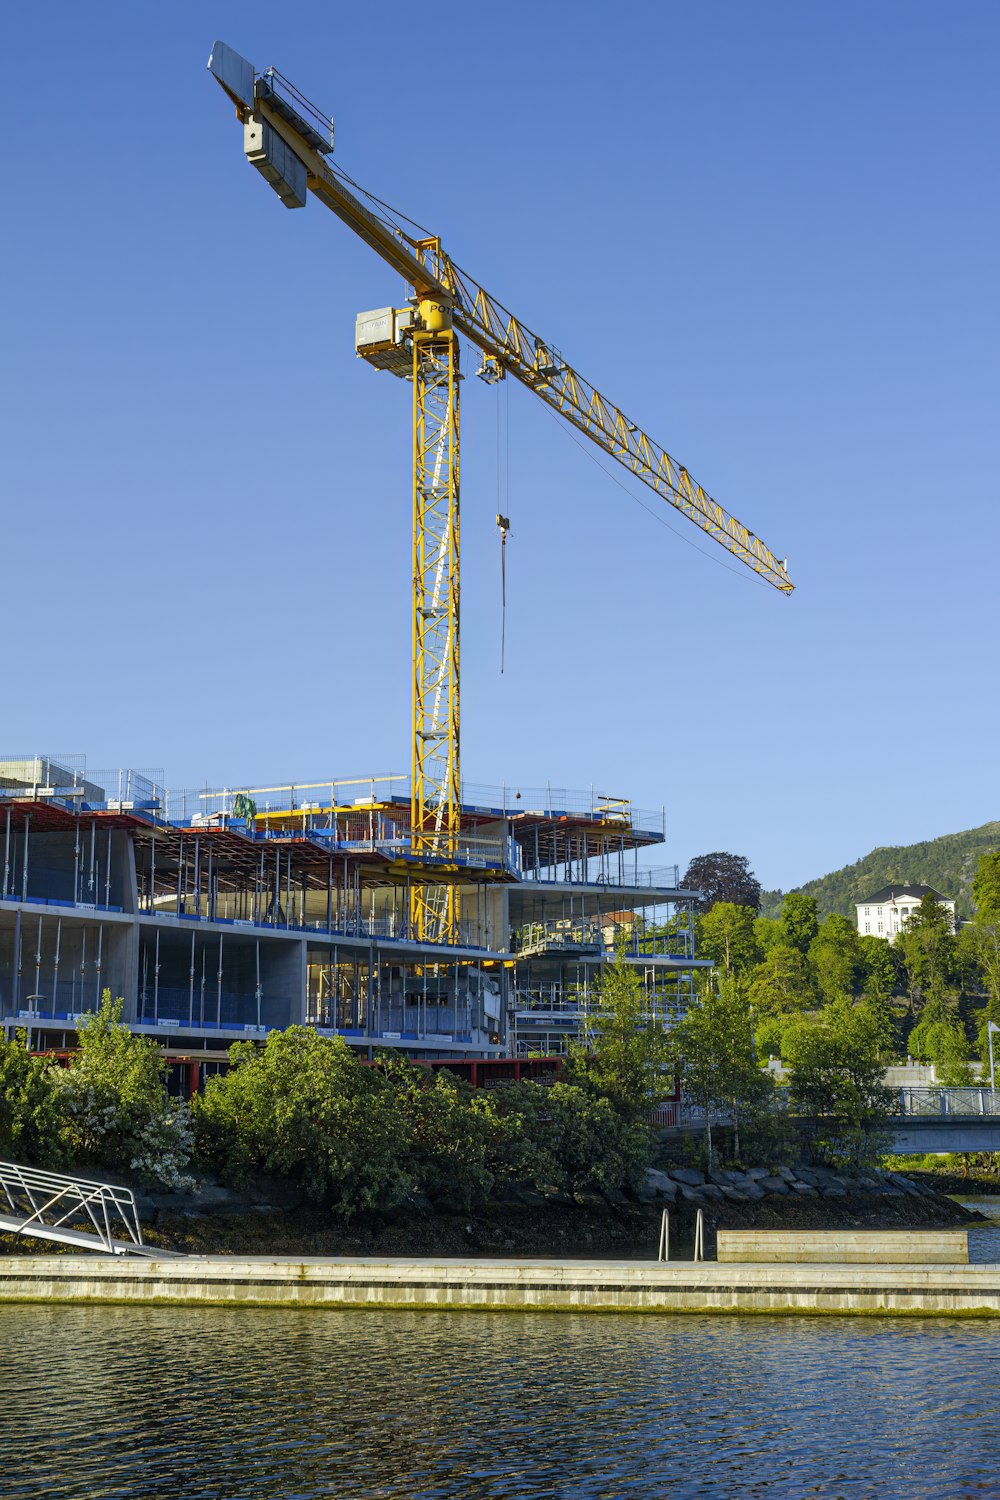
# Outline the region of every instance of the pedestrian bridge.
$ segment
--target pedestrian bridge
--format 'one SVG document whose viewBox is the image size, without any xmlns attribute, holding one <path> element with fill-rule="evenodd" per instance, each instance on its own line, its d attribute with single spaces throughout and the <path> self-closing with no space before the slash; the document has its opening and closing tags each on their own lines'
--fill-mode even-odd
<svg viewBox="0 0 1000 1500">
<path fill-rule="evenodd" d="M 886 1129 L 893 1139 L 888 1151 L 894 1154 L 1000 1152 L 1000 1091 L 985 1087 L 954 1088 L 941 1086 L 901 1087 L 895 1091 L 895 1103 Z M 662 1103 L 652 1114 L 652 1123 L 661 1128 L 692 1132 L 705 1129 L 704 1111 L 686 1100 Z M 724 1126 L 733 1122 L 727 1109 L 712 1110 L 712 1123 Z M 778 1088 L 779 1107 L 789 1110 L 788 1089 Z"/>
<path fill-rule="evenodd" d="M 892 1152 L 901 1155 L 931 1153 L 1000 1152 L 1000 1092 L 987 1087 L 955 1088 L 931 1086 L 927 1087 L 903 1087 L 898 1090 L 898 1103 L 888 1126 L 894 1137 Z"/>
</svg>

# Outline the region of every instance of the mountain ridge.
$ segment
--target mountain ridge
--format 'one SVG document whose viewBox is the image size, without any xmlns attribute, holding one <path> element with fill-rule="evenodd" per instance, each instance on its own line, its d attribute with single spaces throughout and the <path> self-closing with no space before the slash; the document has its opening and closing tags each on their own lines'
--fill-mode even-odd
<svg viewBox="0 0 1000 1500">
<path fill-rule="evenodd" d="M 794 890 L 816 897 L 821 918 L 835 912 L 854 918 L 854 904 L 882 886 L 895 883 L 931 885 L 941 894 L 955 899 L 958 919 L 969 919 L 974 913 L 971 885 L 981 854 L 1000 851 L 1000 820 L 993 820 L 975 828 L 904 846 L 878 846 L 852 864 L 806 882 Z M 784 891 L 762 891 L 760 915 L 771 917 L 779 916 Z"/>
</svg>

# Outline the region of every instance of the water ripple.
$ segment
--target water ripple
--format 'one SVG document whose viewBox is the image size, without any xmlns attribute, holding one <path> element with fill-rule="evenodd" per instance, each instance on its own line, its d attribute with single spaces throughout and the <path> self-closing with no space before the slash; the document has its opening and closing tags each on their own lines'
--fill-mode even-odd
<svg viewBox="0 0 1000 1500">
<path fill-rule="evenodd" d="M 549 1315 L 0 1306 L 0 1494 L 3 1500 L 148 1500 L 312 1500 L 316 1497 L 406 1497 L 410 1500 L 606 1500 L 676 1497 L 1000 1497 L 1000 1351 L 994 1325 L 974 1321 Z"/>
</svg>

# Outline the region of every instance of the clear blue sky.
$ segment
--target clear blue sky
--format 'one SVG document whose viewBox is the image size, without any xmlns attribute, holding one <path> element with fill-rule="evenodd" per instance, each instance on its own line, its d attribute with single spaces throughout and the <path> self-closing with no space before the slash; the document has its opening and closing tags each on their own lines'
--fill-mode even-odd
<svg viewBox="0 0 1000 1500">
<path fill-rule="evenodd" d="M 678 534 L 660 526 L 607 477 L 525 390 L 510 389 L 507 674 L 499 677 L 496 391 L 468 378 L 463 389 L 463 761 L 469 780 L 589 787 L 667 809 L 671 861 L 721 847 L 746 854 L 766 885 L 790 886 L 882 845 L 933 836 L 998 817 L 996 622 L 998 439 L 998 7 L 993 3 L 687 3 L 440 5 L 239 4 L 17 6 L 6 13 L 3 445 L 4 753 L 86 751 L 91 765 L 164 766 L 171 786 L 315 778 L 408 766 L 409 388 L 354 359 L 354 313 L 401 299 L 398 278 L 317 203 L 289 213 L 245 162 L 233 110 L 204 67 L 216 35 L 262 67 L 272 62 L 337 119 L 337 157 L 360 182 L 441 234 L 448 251 L 658 439 L 788 564 L 798 589 L 790 600 L 716 564 L 726 556 L 640 487 Z"/>
</svg>

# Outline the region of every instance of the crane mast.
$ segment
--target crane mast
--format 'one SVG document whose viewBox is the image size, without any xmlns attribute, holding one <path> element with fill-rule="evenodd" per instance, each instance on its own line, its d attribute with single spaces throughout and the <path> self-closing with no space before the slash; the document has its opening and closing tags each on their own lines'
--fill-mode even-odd
<svg viewBox="0 0 1000 1500">
<path fill-rule="evenodd" d="M 289 209 L 304 206 L 310 192 L 376 251 L 414 289 L 409 308 L 382 308 L 357 317 L 356 352 L 371 364 L 412 382 L 413 456 L 411 851 L 429 872 L 438 871 L 445 880 L 412 887 L 410 921 L 418 939 L 457 941 L 460 914 L 456 875 L 461 816 L 459 627 L 460 569 L 459 333 L 483 353 L 478 374 L 490 384 L 511 376 L 761 578 L 787 596 L 793 589 L 785 563 L 703 489 L 687 470 L 572 367 L 555 346 L 541 338 L 451 260 L 435 235 L 412 236 L 382 202 L 359 187 L 327 160 L 333 148 L 333 124 L 273 68 L 261 74 L 223 42 L 216 41 L 207 66 L 234 104 L 244 128 L 244 153 Z"/>
<path fill-rule="evenodd" d="M 460 484 L 459 349 L 448 306 L 424 300 L 417 306 L 421 326 L 412 329 L 413 447 L 412 727 L 411 766 L 411 851 L 420 859 L 449 861 L 456 854 L 461 817 L 459 667 Z M 446 885 L 416 884 L 411 890 L 411 925 L 417 936 L 428 941 L 457 937 L 460 916 L 458 888 L 451 882 Z"/>
</svg>

